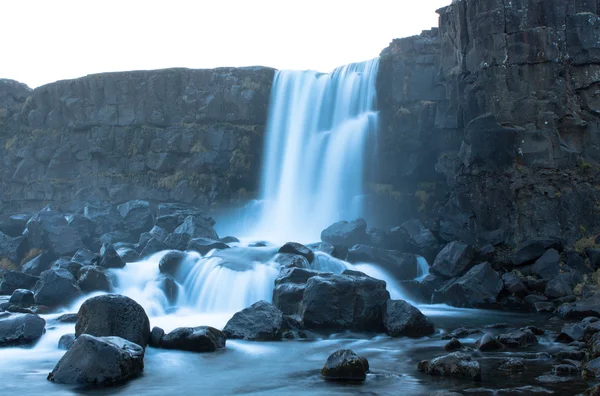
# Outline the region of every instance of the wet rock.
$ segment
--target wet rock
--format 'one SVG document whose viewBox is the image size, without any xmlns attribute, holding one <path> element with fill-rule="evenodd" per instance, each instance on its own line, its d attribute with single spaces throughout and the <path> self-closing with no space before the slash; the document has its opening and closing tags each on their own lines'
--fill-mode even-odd
<svg viewBox="0 0 600 396">
<path fill-rule="evenodd" d="M 576 366 L 569 364 L 561 364 L 553 367 L 553 374 L 559 376 L 578 376 L 580 371 Z"/>
<path fill-rule="evenodd" d="M 491 334 L 487 333 L 480 339 L 478 349 L 484 352 L 492 351 L 501 350 L 505 348 L 503 343 L 502 343 Z"/>
<path fill-rule="evenodd" d="M 314 252 L 307 247 L 301 244 L 293 242 L 288 242 L 281 247 L 278 251 L 278 253 L 285 253 L 303 256 L 307 259 L 310 264 L 314 260 Z"/>
<path fill-rule="evenodd" d="M 285 253 L 279 253 L 274 257 L 273 261 L 279 264 L 280 268 L 306 268 L 306 269 L 310 267 L 308 260 L 303 256 Z"/>
<path fill-rule="evenodd" d="M 161 241 L 166 241 L 166 238 L 170 235 L 168 231 L 158 226 L 153 226 L 149 232 L 148 233 L 148 240 L 153 237 Z"/>
<path fill-rule="evenodd" d="M 80 237 L 84 245 L 88 247 L 92 246 L 94 240 L 97 236 L 96 232 L 97 224 L 91 220 L 84 216 L 79 214 L 67 216 L 67 220 L 70 226 L 76 230 Z"/>
<path fill-rule="evenodd" d="M 274 306 L 281 310 L 286 315 L 292 315 L 299 314 L 300 310 L 300 306 L 303 299 L 307 281 L 312 277 L 320 274 L 319 272 L 300 268 L 293 267 L 289 268 L 284 268 L 276 279 L 274 288 L 272 301 Z M 298 256 L 294 256 L 300 258 L 305 261 L 304 257 Z"/>
<path fill-rule="evenodd" d="M 321 232 L 321 240 L 334 246 L 341 246 L 349 248 L 355 245 L 367 242 L 368 238 L 366 232 L 367 225 L 365 219 L 358 219 L 351 222 L 341 221 L 333 224 Z"/>
<path fill-rule="evenodd" d="M 377 264 L 391 274 L 398 280 L 412 280 L 416 278 L 418 274 L 417 266 L 417 257 L 413 254 L 400 253 L 399 251 L 387 250 L 359 244 L 352 247 L 348 250 L 347 260 L 352 263 L 364 262 Z"/>
<path fill-rule="evenodd" d="M 241 241 L 237 238 L 232 236 L 227 236 L 219 239 L 219 241 L 226 244 L 233 243 L 238 243 Z"/>
<path fill-rule="evenodd" d="M 409 252 L 421 255 L 431 262 L 434 260 L 439 250 L 439 245 L 437 240 L 431 231 L 425 227 L 421 221 L 417 219 L 413 219 L 402 224 L 399 229 L 403 231 L 406 236 L 406 240 L 408 244 L 407 248 Z"/>
<path fill-rule="evenodd" d="M 56 258 L 54 254 L 50 252 L 43 252 L 35 257 L 24 264 L 21 269 L 23 273 L 34 276 L 40 276 L 42 272 L 47 270 L 51 268 L 52 264 Z"/>
<path fill-rule="evenodd" d="M 65 269 L 70 273 L 76 278 L 78 277 L 80 269 L 81 269 L 82 265 L 76 262 L 71 261 L 66 257 L 60 258 L 52 263 L 51 268 L 54 269 Z"/>
<path fill-rule="evenodd" d="M 16 289 L 12 294 L 9 300 L 9 303 L 18 306 L 26 308 L 35 305 L 34 295 L 32 291 L 25 289 Z"/>
<path fill-rule="evenodd" d="M 550 239 L 537 239 L 525 241 L 518 246 L 517 250 L 513 256 L 512 261 L 514 265 L 519 266 L 534 262 L 536 260 L 544 255 L 548 249 L 562 250 L 563 243 L 556 239 L 548 238 Z"/>
<path fill-rule="evenodd" d="M 429 274 L 420 282 L 420 290 L 423 297 L 426 302 L 430 303 L 433 295 L 435 291 L 441 287 L 447 282 L 444 278 Z"/>
<path fill-rule="evenodd" d="M 539 301 L 541 302 L 535 302 L 534 305 L 535 310 L 540 313 L 547 312 L 553 312 L 555 308 L 554 304 L 550 302 L 543 302 Z"/>
<path fill-rule="evenodd" d="M 72 262 L 80 264 L 80 266 L 91 265 L 96 261 L 98 260 L 98 255 L 86 249 L 79 249 L 72 258 L 71 260 Z"/>
<path fill-rule="evenodd" d="M 76 313 L 68 313 L 60 316 L 55 320 L 62 323 L 76 323 L 78 318 L 78 317 Z"/>
<path fill-rule="evenodd" d="M 419 370 L 431 375 L 464 378 L 475 380 L 482 380 L 481 368 L 478 362 L 473 360 L 470 356 L 460 352 L 455 352 L 450 354 L 432 359 L 431 361 L 421 361 L 418 366 Z"/>
<path fill-rule="evenodd" d="M 536 260 L 534 264 L 520 268 L 521 272 L 526 275 L 534 275 L 540 278 L 547 280 L 551 280 L 559 274 L 560 270 L 560 255 L 558 251 L 554 249 L 548 249 L 541 257 Z"/>
<path fill-rule="evenodd" d="M 596 396 L 600 395 L 600 384 L 598 384 L 586 390 L 583 394 L 583 396 Z"/>
<path fill-rule="evenodd" d="M 141 260 L 151 256 L 156 253 L 173 248 L 167 242 L 163 242 L 155 238 L 151 238 L 142 249 L 139 256 Z M 186 235 L 186 240 L 188 237 Z"/>
<path fill-rule="evenodd" d="M 116 249 L 117 253 L 122 259 L 125 263 L 129 263 L 138 261 L 140 257 L 139 253 L 135 250 L 130 248 L 118 248 L 120 249 Z"/>
<path fill-rule="evenodd" d="M 567 273 L 560 273 L 547 283 L 545 291 L 545 295 L 551 299 L 564 297 L 569 296 L 573 294 L 573 288 L 576 284 L 573 274 Z"/>
<path fill-rule="evenodd" d="M 222 332 L 230 339 L 243 339 L 251 341 L 277 341 L 282 339 L 282 327 L 283 313 L 273 305 L 265 301 L 259 301 L 249 307 L 235 314 L 227 323 Z"/>
<path fill-rule="evenodd" d="M 150 346 L 155 347 L 159 347 L 162 340 L 165 334 L 164 330 L 162 328 L 158 327 L 154 326 L 151 331 L 151 335 L 149 343 Z"/>
<path fill-rule="evenodd" d="M 6 258 L 13 263 L 18 264 L 27 253 L 29 246 L 27 239 L 23 236 L 19 236 L 11 237 L 1 232 L 0 233 L 0 257 Z"/>
<path fill-rule="evenodd" d="M 579 361 L 584 360 L 586 357 L 586 352 L 578 348 L 570 347 L 557 352 L 552 354 L 552 357 L 556 359 L 567 359 Z"/>
<path fill-rule="evenodd" d="M 5 303 L 0 303 L 0 310 L 13 313 L 34 313 L 32 309 L 26 308 L 21 307 L 10 303 L 8 302 L 3 302 Z"/>
<path fill-rule="evenodd" d="M 119 255 L 113 246 L 109 244 L 104 244 L 100 252 L 100 263 L 99 265 L 105 268 L 121 268 L 125 267 L 126 263 Z"/>
<path fill-rule="evenodd" d="M 164 335 L 160 343 L 160 348 L 182 350 L 196 352 L 212 352 L 225 347 L 226 341 L 226 337 L 221 331 L 211 327 L 205 326 L 191 327 L 178 328 L 169 333 Z"/>
<path fill-rule="evenodd" d="M 393 337 L 421 337 L 430 335 L 435 332 L 435 327 L 423 313 L 415 307 L 403 300 L 387 300 L 383 318 L 385 327 L 387 334 Z"/>
<path fill-rule="evenodd" d="M 104 291 L 108 292 L 112 289 L 110 280 L 104 268 L 99 266 L 92 265 L 88 265 L 81 268 L 79 278 L 77 283 L 80 289 L 85 293 L 89 293 L 95 291 Z"/>
<path fill-rule="evenodd" d="M 537 345 L 538 343 L 537 337 L 530 330 L 522 329 L 508 333 L 499 335 L 498 340 L 503 344 L 509 348 L 522 348 Z"/>
<path fill-rule="evenodd" d="M 122 220 L 120 215 L 116 208 L 107 202 L 101 201 L 95 201 L 93 202 L 88 202 L 84 208 L 84 216 L 96 224 L 95 234 L 100 235 L 122 228 Z"/>
<path fill-rule="evenodd" d="M 76 336 L 78 337 L 82 334 L 89 334 L 98 337 L 114 336 L 123 338 L 139 345 L 144 348 L 148 342 L 150 337 L 150 329 L 149 320 L 143 308 L 135 301 L 125 296 L 113 294 L 108 294 L 90 298 L 83 303 L 78 312 L 78 320 L 75 327 Z"/>
<path fill-rule="evenodd" d="M 430 269 L 431 272 L 436 275 L 448 278 L 454 278 L 462 275 L 470 269 L 474 253 L 473 249 L 469 245 L 455 241 L 448 244 L 438 253 Z"/>
<path fill-rule="evenodd" d="M 600 378 L 600 358 L 596 358 L 586 363 L 583 369 L 583 377 L 586 379 L 591 379 Z"/>
<path fill-rule="evenodd" d="M 383 330 L 383 312 L 386 302 L 389 298 L 389 293 L 386 289 L 386 283 L 356 271 L 346 270 L 340 275 L 323 273 L 308 279 L 299 311 L 303 322 L 308 329 L 334 329 L 338 331 L 343 329 L 356 330 L 378 331 Z"/>
<path fill-rule="evenodd" d="M 182 224 L 173 231 L 176 234 L 188 234 L 192 239 L 197 238 L 206 238 L 216 240 L 220 239 L 219 238 L 215 230 L 213 229 L 212 224 L 203 217 L 192 216 L 188 216 Z"/>
<path fill-rule="evenodd" d="M 221 250 L 230 248 L 228 245 L 220 241 L 206 238 L 195 238 L 190 240 L 186 250 L 192 251 L 196 251 L 202 255 L 206 255 L 208 253 L 212 250 L 217 249 Z"/>
<path fill-rule="evenodd" d="M 527 369 L 524 363 L 523 359 L 517 358 L 507 358 L 502 364 L 499 369 L 502 371 L 515 372 L 521 372 L 526 370 Z"/>
<path fill-rule="evenodd" d="M 537 381 L 543 384 L 558 384 L 572 381 L 574 380 L 570 377 L 565 377 L 559 376 L 552 374 L 548 374 L 537 377 L 536 376 L 536 381 Z"/>
<path fill-rule="evenodd" d="M 30 344 L 35 342 L 44 334 L 46 321 L 37 315 L 29 313 L 14 313 L 0 312 L 0 346 Z"/>
<path fill-rule="evenodd" d="M 508 292 L 519 297 L 523 297 L 529 294 L 529 290 L 516 272 L 510 272 L 502 275 L 502 280 L 504 285 L 504 289 Z"/>
<path fill-rule="evenodd" d="M 106 244 L 111 245 L 115 245 L 119 243 L 133 243 L 137 240 L 136 235 L 128 231 L 117 230 L 115 231 L 108 232 L 100 236 L 99 241 L 102 245 Z"/>
<path fill-rule="evenodd" d="M 36 304 L 51 307 L 67 306 L 80 296 L 81 292 L 73 275 L 65 269 L 50 269 L 42 273 L 39 280 L 36 284 L 33 290 Z"/>
<path fill-rule="evenodd" d="M 532 325 L 524 327 L 526 330 L 530 330 L 536 336 L 545 334 L 545 331 L 535 326 L 530 326 Z"/>
<path fill-rule="evenodd" d="M 566 303 L 560 306 L 557 310 L 559 316 L 565 319 L 581 319 L 592 316 L 595 317 L 600 317 L 600 292 L 599 292 L 590 297 L 582 299 L 580 301 L 573 303 Z"/>
<path fill-rule="evenodd" d="M 150 204 L 146 201 L 138 200 L 133 200 L 117 206 L 117 209 L 121 216 L 124 228 L 134 234 L 139 234 L 143 232 L 151 230 L 153 228 L 154 222 L 153 216 L 150 208 Z"/>
<path fill-rule="evenodd" d="M 176 303 L 179 292 L 179 289 L 176 283 L 170 275 L 162 274 L 154 281 L 157 283 L 157 287 L 162 291 L 167 299 L 168 303 L 172 305 Z"/>
<path fill-rule="evenodd" d="M 99 337 L 83 334 L 76 339 L 48 376 L 48 381 L 67 384 L 89 384 L 99 386 L 120 383 L 141 374 L 144 367 L 143 361 L 144 349 L 140 346 L 127 340 L 117 337 Z"/>
<path fill-rule="evenodd" d="M 351 350 L 343 349 L 344 350 L 339 350 L 330 355 L 321 371 L 321 375 L 324 379 L 334 381 L 364 381 L 366 378 L 366 373 L 369 371 L 368 362 L 365 358 L 359 356 Z"/>
<path fill-rule="evenodd" d="M 471 268 L 466 274 L 459 278 L 450 281 L 441 288 L 433 293 L 432 300 L 433 303 L 446 303 L 453 306 L 460 307 L 483 307 L 491 305 L 495 303 L 498 295 L 503 287 L 502 280 L 489 263 L 482 263 Z"/>
<path fill-rule="evenodd" d="M 558 335 L 554 341 L 564 343 L 569 343 L 575 341 L 583 341 L 584 337 L 585 324 L 579 323 L 570 324 L 563 326 L 562 330 Z"/>
<path fill-rule="evenodd" d="M 169 251 L 162 257 L 159 263 L 159 269 L 161 273 L 176 277 L 178 271 L 182 263 L 186 256 L 185 252 L 177 251 Z"/>
<path fill-rule="evenodd" d="M 189 234 L 176 234 L 172 233 L 167 236 L 164 242 L 168 247 L 168 249 L 178 250 L 183 251 L 188 250 L 188 246 L 192 239 Z M 221 246 L 223 245 L 218 245 L 214 248 L 225 248 Z M 205 239 L 209 241 L 213 241 L 212 239 L 200 238 L 198 239 Z M 158 244 L 157 247 L 161 247 Z"/>
<path fill-rule="evenodd" d="M 444 345 L 444 349 L 449 352 L 453 352 L 462 349 L 463 345 L 462 344 L 458 339 L 454 338 L 452 338 L 449 342 Z"/>
<path fill-rule="evenodd" d="M 456 329 L 450 333 L 443 336 L 442 337 L 443 341 L 444 340 L 455 338 L 459 339 L 468 337 L 474 334 L 482 333 L 481 332 L 481 331 L 477 329 L 470 329 L 462 327 Z"/>
<path fill-rule="evenodd" d="M 33 216 L 27 223 L 26 233 L 30 248 L 37 248 L 42 249 L 56 256 L 71 255 L 84 247 L 83 243 L 76 229 L 70 226 L 63 214 L 53 211 L 41 211 Z"/>
<path fill-rule="evenodd" d="M 68 350 L 73 344 L 75 340 L 75 334 L 73 333 L 69 333 L 61 336 L 58 342 L 58 348 L 62 350 Z"/>
</svg>

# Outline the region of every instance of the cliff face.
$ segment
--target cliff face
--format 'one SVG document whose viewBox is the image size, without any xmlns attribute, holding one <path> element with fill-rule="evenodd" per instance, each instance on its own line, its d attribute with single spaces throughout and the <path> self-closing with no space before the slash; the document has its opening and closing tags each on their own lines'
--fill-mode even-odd
<svg viewBox="0 0 600 396">
<path fill-rule="evenodd" d="M 132 199 L 144 199 L 152 201 L 176 201 L 206 205 L 241 198 L 257 185 L 262 149 L 263 134 L 274 69 L 257 67 L 251 68 L 200 70 L 176 69 L 100 74 L 46 85 L 32 91 L 24 85 L 8 80 L 0 80 L 0 154 L 2 165 L 0 172 L 0 199 L 5 211 L 37 209 L 49 203 L 63 210 L 71 210 L 93 193 L 116 203 Z"/>
<path fill-rule="evenodd" d="M 460 239 L 475 244 L 503 241 L 514 242 L 538 236 L 564 236 L 569 242 L 600 233 L 600 91 L 600 1 L 572 0 L 462 0 L 440 10 L 440 27 L 417 36 L 393 41 L 382 53 L 378 83 L 382 120 L 378 177 L 371 185 L 373 193 L 400 219 L 417 212 L 446 240 Z"/>
</svg>

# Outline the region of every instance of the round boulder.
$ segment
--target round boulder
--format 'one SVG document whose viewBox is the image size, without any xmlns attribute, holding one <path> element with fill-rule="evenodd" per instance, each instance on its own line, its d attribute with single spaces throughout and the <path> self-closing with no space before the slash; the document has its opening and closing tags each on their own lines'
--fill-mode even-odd
<svg viewBox="0 0 600 396">
<path fill-rule="evenodd" d="M 299 243 L 293 242 L 288 242 L 281 247 L 278 251 L 278 253 L 285 253 L 303 256 L 307 259 L 310 264 L 314 260 L 314 252 L 307 247 Z"/>
<path fill-rule="evenodd" d="M 196 352 L 212 352 L 225 347 L 226 341 L 226 336 L 220 330 L 207 326 L 201 326 L 197 327 L 186 327 L 178 328 L 163 336 L 160 342 L 160 348 L 182 350 Z"/>
<path fill-rule="evenodd" d="M 32 291 L 24 289 L 16 289 L 12 294 L 9 300 L 9 303 L 15 305 L 22 307 L 30 307 L 35 304 L 34 295 Z"/>
<path fill-rule="evenodd" d="M 36 304 L 51 307 L 65 306 L 71 303 L 82 294 L 77 286 L 76 281 L 72 274 L 65 269 L 60 269 L 52 269 L 42 272 L 40 279 L 36 284 L 34 290 L 34 295 Z"/>
<path fill-rule="evenodd" d="M 243 339 L 253 341 L 277 341 L 282 339 L 282 329 L 283 313 L 277 308 L 271 304 L 265 301 L 258 301 L 258 302 L 243 310 L 235 314 L 227 323 L 223 331 L 226 336 L 231 339 Z"/>
<path fill-rule="evenodd" d="M 334 381 L 364 381 L 366 378 L 366 374 L 369 368 L 367 359 L 360 356 L 348 349 L 343 349 L 337 351 L 330 355 L 321 371 L 321 375 L 324 379 Z"/>
<path fill-rule="evenodd" d="M 176 277 L 176 275 L 182 263 L 186 256 L 185 252 L 174 250 L 166 253 L 161 259 L 159 263 L 159 269 L 161 273 L 171 275 L 172 277 Z"/>
</svg>

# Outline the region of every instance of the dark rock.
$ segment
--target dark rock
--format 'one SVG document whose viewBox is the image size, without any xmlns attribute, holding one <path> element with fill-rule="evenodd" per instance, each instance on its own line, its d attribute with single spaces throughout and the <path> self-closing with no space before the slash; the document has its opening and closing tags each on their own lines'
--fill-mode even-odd
<svg viewBox="0 0 600 396">
<path fill-rule="evenodd" d="M 529 294 L 529 290 L 522 281 L 518 274 L 514 272 L 510 272 L 502 275 L 502 279 L 505 289 L 510 293 L 517 296 L 522 297 Z"/>
<path fill-rule="evenodd" d="M 417 219 L 413 219 L 402 224 L 399 228 L 405 232 L 409 246 L 407 247 L 409 252 L 423 255 L 428 261 L 432 262 L 435 258 L 439 251 L 439 245 L 437 240 L 431 231 L 425 227 L 421 221 Z"/>
<path fill-rule="evenodd" d="M 165 244 L 171 249 L 183 251 L 187 250 L 189 244 L 192 239 L 189 234 L 178 234 L 170 233 L 165 240 Z"/>
<path fill-rule="evenodd" d="M 122 226 L 122 220 L 120 215 L 116 208 L 109 203 L 105 202 L 88 202 L 84 208 L 84 216 L 96 224 L 95 235 L 102 235 L 112 231 L 119 230 Z"/>
<path fill-rule="evenodd" d="M 559 298 L 569 296 L 573 294 L 573 288 L 575 285 L 573 274 L 569 273 L 560 273 L 547 283 L 545 291 L 545 295 L 550 298 Z"/>
<path fill-rule="evenodd" d="M 526 329 L 529 330 L 535 335 L 544 335 L 545 333 L 545 331 L 535 326 L 533 326 L 529 325 L 531 326 L 526 326 L 525 330 Z"/>
<path fill-rule="evenodd" d="M 555 306 L 552 302 L 548 302 L 539 301 L 534 303 L 534 307 L 536 311 L 540 313 L 549 312 L 553 312 L 555 308 Z"/>
<path fill-rule="evenodd" d="M 552 279 L 559 274 L 560 270 L 560 263 L 559 265 L 560 256 L 558 252 L 554 249 L 548 249 L 541 257 L 536 260 L 534 264 L 521 268 L 522 272 L 527 275 L 534 275 L 544 279 L 548 280 Z"/>
<path fill-rule="evenodd" d="M 420 289 L 421 293 L 427 303 L 431 303 L 432 296 L 435 291 L 443 286 L 447 282 L 444 278 L 429 274 L 419 283 L 421 284 Z"/>
<path fill-rule="evenodd" d="M 499 369 L 499 370 L 503 371 L 514 372 L 521 372 L 526 370 L 527 368 L 524 363 L 523 359 L 517 358 L 507 358 L 502 364 Z"/>
<path fill-rule="evenodd" d="M 76 323 L 78 318 L 77 314 L 75 313 L 67 313 L 69 314 L 64 314 L 60 316 L 55 320 L 62 323 Z"/>
<path fill-rule="evenodd" d="M 165 334 L 164 330 L 162 328 L 158 327 L 154 326 L 151 331 L 151 335 L 149 343 L 150 346 L 155 347 L 159 347 L 163 338 Z"/>
<path fill-rule="evenodd" d="M 25 308 L 33 306 L 35 304 L 34 295 L 32 291 L 25 289 L 16 289 L 12 294 L 9 300 L 9 303 Z"/>
<path fill-rule="evenodd" d="M 433 264 L 430 269 L 433 274 L 448 278 L 454 278 L 462 275 L 469 270 L 474 253 L 472 249 L 469 245 L 456 241 L 448 244 L 438 253 Z"/>
<path fill-rule="evenodd" d="M 3 302 L 5 303 L 0 303 L 0 310 L 13 313 L 35 313 L 32 309 L 21 307 L 17 305 L 12 304 L 8 302 Z"/>
<path fill-rule="evenodd" d="M 85 246 L 90 247 L 98 234 L 96 233 L 97 225 L 95 222 L 84 216 L 79 214 L 67 216 L 67 220 L 71 228 L 76 230 Z"/>
<path fill-rule="evenodd" d="M 30 344 L 35 342 L 44 334 L 46 321 L 37 315 L 29 313 L 12 313 L 0 312 L 0 346 L 13 345 Z"/>
<path fill-rule="evenodd" d="M 386 302 L 390 298 L 384 281 L 377 280 L 357 271 L 346 270 L 341 275 L 327 274 L 321 274 L 308 279 L 299 311 L 301 318 L 307 329 L 364 330 L 378 331 L 383 329 L 383 312 Z"/>
<path fill-rule="evenodd" d="M 51 268 L 54 269 L 65 269 L 70 273 L 76 278 L 78 278 L 80 269 L 81 269 L 82 265 L 76 262 L 71 261 L 68 257 L 64 257 L 58 259 L 52 263 Z"/>
<path fill-rule="evenodd" d="M 76 339 L 48 376 L 48 381 L 67 384 L 89 384 L 97 386 L 117 384 L 139 375 L 143 370 L 144 366 L 143 362 L 144 350 L 141 346 L 119 337 L 99 337 L 83 334 Z"/>
<path fill-rule="evenodd" d="M 566 303 L 560 306 L 557 310 L 559 316 L 566 319 L 582 319 L 588 317 L 600 317 L 600 293 L 597 293 L 592 296 L 573 303 Z"/>
<path fill-rule="evenodd" d="M 56 257 L 53 253 L 47 252 L 43 252 L 27 262 L 23 265 L 21 269 L 23 273 L 34 276 L 40 276 L 41 273 L 51 268 L 52 264 Z"/>
<path fill-rule="evenodd" d="M 303 256 L 285 253 L 279 253 L 274 257 L 273 261 L 279 264 L 280 268 L 309 268 L 310 265 L 307 259 Z"/>
<path fill-rule="evenodd" d="M 225 335 L 220 331 L 214 328 L 206 326 L 178 328 L 169 333 L 164 335 L 160 343 L 160 348 L 182 350 L 196 352 L 212 352 L 225 347 L 226 341 Z"/>
<path fill-rule="evenodd" d="M 312 277 L 320 275 L 320 273 L 315 271 L 294 267 L 290 267 L 280 271 L 278 278 L 276 278 L 273 293 L 273 305 L 287 315 L 295 315 L 300 313 L 300 306 L 303 299 L 307 281 Z M 301 256 L 295 256 L 300 258 L 305 261 L 305 258 Z"/>
<path fill-rule="evenodd" d="M 20 263 L 22 259 L 27 253 L 29 246 L 28 240 L 23 236 L 19 236 L 11 237 L 0 232 L 0 258 L 6 258 L 15 264 Z"/>
<path fill-rule="evenodd" d="M 140 253 L 139 257 L 142 259 L 146 258 L 154 254 L 162 251 L 171 249 L 171 246 L 166 243 L 161 241 L 154 238 L 151 238 Z"/>
<path fill-rule="evenodd" d="M 552 357 L 556 359 L 569 359 L 579 361 L 586 359 L 586 352 L 577 348 L 570 347 L 565 349 L 558 352 L 552 354 Z"/>
<path fill-rule="evenodd" d="M 366 374 L 369 369 L 367 360 L 357 355 L 351 350 L 346 349 L 344 350 L 339 350 L 330 355 L 321 371 L 321 375 L 324 379 L 332 381 L 364 381 L 366 378 Z"/>
<path fill-rule="evenodd" d="M 321 232 L 321 240 L 334 246 L 341 246 L 349 248 L 357 244 L 367 242 L 367 236 L 366 231 L 367 225 L 365 219 L 358 219 L 351 222 L 341 221 L 333 224 Z"/>
<path fill-rule="evenodd" d="M 558 250 L 562 250 L 563 245 L 561 241 L 556 239 L 535 239 L 533 240 L 529 240 L 522 243 L 518 246 L 517 250 L 513 256 L 512 261 L 514 265 L 519 266 L 534 262 L 545 254 L 548 249 Z"/>
<path fill-rule="evenodd" d="M 168 236 L 170 235 L 168 231 L 158 226 L 153 226 L 151 230 L 147 233 L 148 235 L 148 240 L 151 238 L 156 238 L 156 239 L 161 241 L 165 241 Z M 142 237 L 140 234 L 140 238 Z"/>
<path fill-rule="evenodd" d="M 288 242 L 281 247 L 278 251 L 278 253 L 286 253 L 298 255 L 305 257 L 310 264 L 314 258 L 314 252 L 307 247 L 301 244 L 293 242 Z"/>
<path fill-rule="evenodd" d="M 548 374 L 537 377 L 536 378 L 537 381 L 543 384 L 556 384 L 568 382 L 572 381 L 573 379 L 569 377 L 565 377 L 559 376 L 552 374 Z"/>
<path fill-rule="evenodd" d="M 179 292 L 179 289 L 175 281 L 168 275 L 163 274 L 156 279 L 157 286 L 164 294 L 167 299 L 168 303 L 172 305 L 176 303 Z"/>
<path fill-rule="evenodd" d="M 67 350 L 72 346 L 75 341 L 75 334 L 73 333 L 69 333 L 61 336 L 58 342 L 58 348 L 62 350 Z"/>
<path fill-rule="evenodd" d="M 219 239 L 219 241 L 226 244 L 233 243 L 238 243 L 241 241 L 237 238 L 232 236 L 227 236 Z"/>
<path fill-rule="evenodd" d="M 89 334 L 98 337 L 114 336 L 123 338 L 139 345 L 144 348 L 148 342 L 150 337 L 150 329 L 149 320 L 143 308 L 135 301 L 125 296 L 112 294 L 108 294 L 90 298 L 83 303 L 78 312 L 78 320 L 75 327 L 76 336 L 78 337 L 82 334 Z"/>
<path fill-rule="evenodd" d="M 413 254 L 407 254 L 396 251 L 376 248 L 364 245 L 355 245 L 348 250 L 347 260 L 353 263 L 362 262 L 377 264 L 391 274 L 398 280 L 412 280 L 416 278 L 418 273 L 417 257 Z"/>
<path fill-rule="evenodd" d="M 453 306 L 462 307 L 484 307 L 495 303 L 498 295 L 503 288 L 503 284 L 501 278 L 493 269 L 489 263 L 483 263 L 473 267 L 466 274 L 459 278 L 450 281 L 432 295 L 432 303 L 446 303 Z"/>
<path fill-rule="evenodd" d="M 208 254 L 211 250 L 218 249 L 220 250 L 229 248 L 230 247 L 226 244 L 217 240 L 210 239 L 204 238 L 195 238 L 190 240 L 187 246 L 187 250 L 191 251 L 195 251 L 203 255 Z"/>
<path fill-rule="evenodd" d="M 119 256 L 117 252 L 113 246 L 109 244 L 104 244 L 100 252 L 100 263 L 99 265 L 105 268 L 123 268 L 126 264 L 123 259 Z"/>
<path fill-rule="evenodd" d="M 183 223 L 173 231 L 176 234 L 186 234 L 192 238 L 206 238 L 216 240 L 220 239 L 219 238 L 216 232 L 212 227 L 212 224 L 202 217 L 188 216 Z"/>
<path fill-rule="evenodd" d="M 596 396 L 600 395 L 600 384 L 599 384 L 587 389 L 583 395 L 584 396 Z"/>
<path fill-rule="evenodd" d="M 50 269 L 42 273 L 39 280 L 36 284 L 33 290 L 36 304 L 51 307 L 67 306 L 80 296 L 81 292 L 77 285 L 76 280 L 71 273 L 64 269 Z"/>
<path fill-rule="evenodd" d="M 462 378 L 466 378 L 474 380 L 481 380 L 481 368 L 478 362 L 473 360 L 470 356 L 460 352 L 455 352 L 450 354 L 435 358 L 430 361 L 423 361 L 418 364 L 418 369 L 430 375 L 455 377 Z"/>
<path fill-rule="evenodd" d="M 98 255 L 86 249 L 79 249 L 72 258 L 71 261 L 80 264 L 80 266 L 91 265 L 92 265 L 95 260 L 98 260 Z"/>
<path fill-rule="evenodd" d="M 589 379 L 600 378 L 600 358 L 596 358 L 586 363 L 583 369 L 583 377 L 587 379 Z"/>
<path fill-rule="evenodd" d="M 570 364 L 561 364 L 553 367 L 553 374 L 559 376 L 575 376 L 579 375 L 580 370 L 575 366 Z"/>
<path fill-rule="evenodd" d="M 103 267 L 91 265 L 81 267 L 78 283 L 79 288 L 85 293 L 89 293 L 95 291 L 104 291 L 109 292 L 111 289 L 111 283 L 106 271 Z"/>
<path fill-rule="evenodd" d="M 120 256 L 125 263 L 129 263 L 138 261 L 140 257 L 139 253 L 135 250 L 130 248 L 120 248 L 116 250 L 118 255 Z"/>
<path fill-rule="evenodd" d="M 76 229 L 71 227 L 64 216 L 60 213 L 52 211 L 43 211 L 36 214 L 28 221 L 26 232 L 30 248 L 36 248 L 43 249 L 56 256 L 73 254 L 78 250 L 84 247 L 83 243 Z"/>
<path fill-rule="evenodd" d="M 265 301 L 259 301 L 237 313 L 228 321 L 222 332 L 230 339 L 243 339 L 251 341 L 277 341 L 282 339 L 282 329 L 283 313 L 277 308 L 271 304 Z"/>
<path fill-rule="evenodd" d="M 499 341 L 492 335 L 486 332 L 479 342 L 478 350 L 486 352 L 489 351 L 493 351 L 500 350 L 504 349 L 504 345 Z"/>
<path fill-rule="evenodd" d="M 539 344 L 537 338 L 532 331 L 525 329 L 526 330 L 521 329 L 508 333 L 499 335 L 498 340 L 503 344 L 509 348 L 523 348 Z"/>
<path fill-rule="evenodd" d="M 115 231 L 108 232 L 100 236 L 99 240 L 102 245 L 107 244 L 113 245 L 119 243 L 127 242 L 128 243 L 132 243 L 136 241 L 136 236 L 128 231 L 117 230 Z"/>
<path fill-rule="evenodd" d="M 0 216 L 0 233 L 4 234 L 10 237 L 18 237 L 22 235 L 24 230 L 27 222 L 31 216 L 26 214 L 17 215 L 4 215 Z"/>
<path fill-rule="evenodd" d="M 117 208 L 123 220 L 124 228 L 134 234 L 138 234 L 147 231 L 151 230 L 154 225 L 154 219 L 150 208 L 150 204 L 146 201 L 138 200 L 133 200 L 117 206 Z"/>
<path fill-rule="evenodd" d="M 460 338 L 465 338 L 471 335 L 481 333 L 481 331 L 477 329 L 470 329 L 461 327 L 456 329 L 450 333 L 447 334 L 443 336 L 442 337 L 443 340 L 448 340 L 453 338 L 462 339 Z"/>
<path fill-rule="evenodd" d="M 463 348 L 463 346 L 461 342 L 457 339 L 456 338 L 452 338 L 449 342 L 444 345 L 444 349 L 449 352 L 452 352 L 457 351 Z"/>
<path fill-rule="evenodd" d="M 401 300 L 387 300 L 383 319 L 387 334 L 393 337 L 399 337 L 403 336 L 412 337 L 421 337 L 431 335 L 435 332 L 435 327 L 422 312 L 405 301 Z"/>
<path fill-rule="evenodd" d="M 186 257 L 186 255 L 184 252 L 174 250 L 168 252 L 163 256 L 159 262 L 159 269 L 161 273 L 170 275 L 176 279 L 179 268 Z"/>
<path fill-rule="evenodd" d="M 589 268 L 585 265 L 585 261 L 583 257 L 578 253 L 574 251 L 569 251 L 565 253 L 567 257 L 566 266 L 580 273 L 584 274 L 590 272 Z"/>
</svg>

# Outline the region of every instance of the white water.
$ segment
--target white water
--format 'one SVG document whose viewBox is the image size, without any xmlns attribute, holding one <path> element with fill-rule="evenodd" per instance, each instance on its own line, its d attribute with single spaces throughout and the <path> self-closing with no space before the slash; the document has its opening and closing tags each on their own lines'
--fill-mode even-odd
<svg viewBox="0 0 600 396">
<path fill-rule="evenodd" d="M 368 134 L 376 130 L 378 115 L 375 109 L 375 83 L 378 66 L 378 58 L 369 61 L 347 65 L 334 70 L 331 74 L 323 74 L 311 71 L 278 71 L 275 76 L 271 96 L 262 178 L 262 208 L 260 217 L 252 233 L 262 239 L 284 242 L 292 240 L 303 242 L 313 242 L 318 240 L 322 230 L 336 221 L 359 217 L 362 211 L 364 147 Z"/>
</svg>

